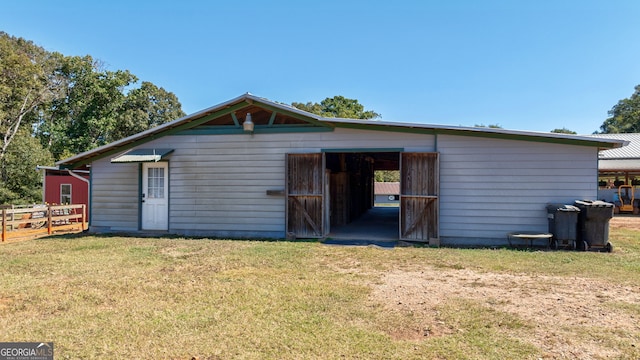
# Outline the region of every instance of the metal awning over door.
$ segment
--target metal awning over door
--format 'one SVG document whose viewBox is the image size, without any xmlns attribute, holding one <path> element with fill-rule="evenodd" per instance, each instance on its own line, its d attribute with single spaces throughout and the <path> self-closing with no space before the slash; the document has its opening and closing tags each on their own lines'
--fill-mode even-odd
<svg viewBox="0 0 640 360">
<path fill-rule="evenodd" d="M 400 240 L 426 242 L 437 242 L 439 238 L 439 162 L 438 153 L 401 153 L 400 164 Z"/>
<path fill-rule="evenodd" d="M 286 159 L 286 231 L 288 237 L 305 238 L 321 238 L 327 235 L 328 228 L 326 224 L 325 197 L 325 159 L 323 153 L 312 153 L 310 154 L 287 154 Z"/>
<path fill-rule="evenodd" d="M 174 151 L 174 149 L 162 149 L 151 148 L 147 149 L 137 149 L 129 151 L 116 157 L 111 159 L 111 163 L 138 163 L 157 162 L 162 160 Z"/>
</svg>

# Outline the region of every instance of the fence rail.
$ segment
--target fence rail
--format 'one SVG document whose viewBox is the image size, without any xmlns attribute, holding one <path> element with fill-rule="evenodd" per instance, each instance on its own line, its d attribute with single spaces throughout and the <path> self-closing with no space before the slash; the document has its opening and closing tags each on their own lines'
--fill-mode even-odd
<svg viewBox="0 0 640 360">
<path fill-rule="evenodd" d="M 80 232 L 88 229 L 88 225 L 86 219 L 86 205 L 81 204 L 77 205 L 38 205 L 28 208 L 2 208 L 1 224 L 2 228 L 1 235 L 1 241 L 5 242 L 9 240 L 32 237 L 39 237 L 64 232 Z"/>
</svg>

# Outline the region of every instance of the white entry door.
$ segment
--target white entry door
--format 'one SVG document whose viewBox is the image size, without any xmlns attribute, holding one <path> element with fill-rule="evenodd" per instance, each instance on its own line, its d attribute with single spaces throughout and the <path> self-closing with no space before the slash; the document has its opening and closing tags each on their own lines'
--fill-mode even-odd
<svg viewBox="0 0 640 360">
<path fill-rule="evenodd" d="M 164 162 L 156 162 L 152 163 L 143 163 L 142 190 L 142 230 L 168 230 L 168 163 Z"/>
</svg>

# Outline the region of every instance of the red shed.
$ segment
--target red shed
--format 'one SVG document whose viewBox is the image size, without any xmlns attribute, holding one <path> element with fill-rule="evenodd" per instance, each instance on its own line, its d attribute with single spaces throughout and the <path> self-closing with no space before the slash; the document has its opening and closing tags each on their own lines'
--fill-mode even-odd
<svg viewBox="0 0 640 360">
<path fill-rule="evenodd" d="M 66 170 L 61 170 L 55 167 L 38 166 L 38 170 L 44 170 L 43 181 L 43 202 L 50 204 L 82 204 L 86 205 L 87 213 L 87 219 L 89 219 L 89 173 L 88 169 L 74 170 L 70 172 Z"/>
</svg>

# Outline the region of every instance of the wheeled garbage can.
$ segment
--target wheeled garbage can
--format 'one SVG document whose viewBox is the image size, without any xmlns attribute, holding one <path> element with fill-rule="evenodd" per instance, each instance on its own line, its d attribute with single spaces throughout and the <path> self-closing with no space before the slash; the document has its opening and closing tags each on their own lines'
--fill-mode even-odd
<svg viewBox="0 0 640 360">
<path fill-rule="evenodd" d="M 613 216 L 614 208 L 614 204 L 601 201 L 578 200 L 574 203 L 580 210 L 578 221 L 579 234 L 578 239 L 578 248 L 585 251 L 591 249 L 598 250 L 604 250 L 608 252 L 613 252 L 613 246 L 609 241 L 609 221 Z"/>
<path fill-rule="evenodd" d="M 552 249 L 556 250 L 561 247 L 575 250 L 577 246 L 578 236 L 578 216 L 581 210 L 577 207 L 572 205 L 558 204 L 548 204 L 547 207 L 549 232 L 553 235 L 549 244 Z"/>
</svg>

